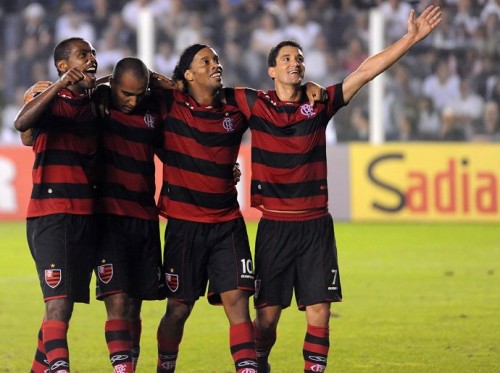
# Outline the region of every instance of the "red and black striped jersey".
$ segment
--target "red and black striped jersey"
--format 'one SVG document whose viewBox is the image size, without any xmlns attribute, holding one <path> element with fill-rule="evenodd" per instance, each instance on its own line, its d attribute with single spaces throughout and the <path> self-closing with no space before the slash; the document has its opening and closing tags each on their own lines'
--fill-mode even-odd
<svg viewBox="0 0 500 373">
<path fill-rule="evenodd" d="M 247 122 L 237 107 L 220 103 L 216 106 L 200 106 L 188 95 L 179 91 L 165 91 L 164 101 L 168 115 L 164 123 L 164 147 L 162 157 L 163 165 L 163 184 L 159 201 L 160 213 L 165 216 L 191 221 L 211 223 L 228 221 L 242 216 L 237 199 L 237 192 L 233 177 L 233 167 L 236 162 L 243 134 L 248 127 Z"/>
<path fill-rule="evenodd" d="M 44 113 L 33 129 L 33 150 L 35 154 L 35 159 L 32 173 L 33 181 L 33 188 L 27 216 L 32 217 L 43 216 L 57 213 L 80 214 L 94 214 L 95 174 L 95 164 L 97 144 L 97 124 L 95 111 L 93 105 L 87 95 L 76 95 L 65 89 L 58 93 L 52 104 Z"/>
<path fill-rule="evenodd" d="M 111 107 L 109 117 L 100 119 L 100 124 L 102 137 L 100 143 L 98 168 L 99 172 L 97 212 L 137 218 L 148 220 L 158 220 L 158 211 L 155 199 L 155 153 L 162 145 L 162 117 L 157 97 L 151 92 L 132 113 L 126 114 Z"/>
<path fill-rule="evenodd" d="M 327 87 L 329 97 L 327 102 L 317 103 L 313 107 L 308 103 L 305 91 L 300 102 L 281 102 L 275 91 L 271 90 L 267 92 L 245 88 L 234 89 L 234 97 L 236 104 L 248 120 L 252 134 L 252 165 L 251 204 L 255 207 L 263 207 L 270 210 L 296 211 L 327 208 L 328 202 L 326 144 L 326 126 L 338 109 L 345 105 L 342 92 L 342 83 Z"/>
</svg>

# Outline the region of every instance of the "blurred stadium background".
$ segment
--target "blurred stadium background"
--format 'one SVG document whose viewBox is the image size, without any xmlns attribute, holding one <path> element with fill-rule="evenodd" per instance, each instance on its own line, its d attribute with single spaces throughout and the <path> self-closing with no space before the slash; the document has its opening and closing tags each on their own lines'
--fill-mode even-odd
<svg viewBox="0 0 500 373">
<path fill-rule="evenodd" d="M 21 105 L 23 92 L 36 81 L 57 79 L 52 59 L 53 47 L 62 39 L 76 35 L 92 41 L 97 50 L 100 76 L 110 73 L 115 62 L 126 55 L 144 56 L 151 68 L 167 75 L 171 74 L 180 51 L 191 43 L 202 42 L 214 46 L 224 66 L 224 81 L 227 86 L 246 86 L 265 89 L 271 88 L 272 82 L 267 75 L 266 57 L 270 47 L 283 39 L 296 39 L 303 45 L 306 59 L 306 78 L 326 86 L 341 81 L 372 53 L 374 35 L 370 28 L 370 14 L 374 11 L 381 15 L 383 23 L 381 48 L 406 33 L 408 13 L 412 7 L 419 12 L 431 3 L 442 6 L 443 20 L 438 29 L 383 75 L 383 89 L 375 93 L 366 88 L 335 116 L 328 131 L 331 189 L 334 217 L 343 220 L 387 220 L 405 218 L 413 220 L 498 220 L 500 173 L 493 159 L 499 159 L 500 123 L 500 0 L 426 0 L 409 2 L 400 0 L 75 0 L 14 1 L 0 0 L 0 114 L 0 220 L 23 218 L 29 187 L 30 152 L 22 146 L 12 123 Z M 383 147 L 370 147 L 370 100 L 376 95 L 377 118 L 382 124 Z M 242 151 L 242 164 L 246 179 L 240 184 L 241 203 L 247 218 L 257 217 L 247 206 L 247 183 L 249 166 L 248 133 Z M 141 13 L 147 8 L 154 21 L 140 26 Z M 141 43 L 144 32 L 151 32 L 152 44 Z"/>
<path fill-rule="evenodd" d="M 498 291 L 500 180 L 500 116 L 500 0 L 435 0 L 443 8 L 443 22 L 433 34 L 383 75 L 383 91 L 377 99 L 383 126 L 383 145 L 370 142 L 370 89 L 363 89 L 353 101 L 336 115 L 329 129 L 329 182 L 332 213 L 337 221 L 347 221 L 336 225 L 347 302 L 335 306 L 333 364 L 336 372 L 493 372 L 499 370 Z M 12 123 L 21 106 L 24 90 L 38 80 L 56 80 L 51 54 L 56 42 L 70 36 L 81 36 L 92 42 L 98 51 L 99 76 L 110 73 L 115 62 L 125 56 L 152 53 L 151 68 L 170 76 L 181 49 L 196 41 L 213 45 L 222 59 L 225 85 L 269 89 L 272 84 L 266 73 L 266 57 L 270 46 L 287 37 L 299 40 L 305 49 L 307 70 L 306 79 L 327 85 L 341 81 L 371 53 L 370 15 L 375 9 L 384 19 L 383 45 L 403 35 L 410 6 L 420 11 L 431 2 L 391 0 L 47 0 L 0 0 L 0 264 L 0 337 L 3 342 L 0 372 L 25 371 L 33 355 L 35 333 L 43 308 L 33 266 L 25 241 L 24 217 L 31 188 L 32 151 L 22 145 Z M 207 363 L 232 367 L 227 351 L 225 321 L 220 312 L 202 301 L 195 311 L 185 339 L 181 364 L 186 372 L 204 371 Z M 103 305 L 93 301 L 72 324 L 73 363 L 82 372 L 108 365 L 102 341 L 94 337 L 102 332 Z M 287 372 L 300 364 L 300 349 L 302 313 L 293 311 L 284 313 L 278 343 L 274 353 L 273 372 Z M 156 320 L 163 311 L 164 304 L 154 303 L 145 308 L 142 370 L 154 370 Z M 240 154 L 243 178 L 239 185 L 240 202 L 254 243 L 257 212 L 248 206 L 250 155 L 248 136 Z M 137 22 L 144 6 L 151 10 L 155 23 L 138 30 Z M 206 345 L 196 342 L 201 334 L 212 341 L 209 360 L 189 358 L 206 354 Z M 152 30 L 154 42 L 149 47 L 140 43 L 141 33 Z M 470 222 L 482 224 L 448 224 L 457 222 Z"/>
</svg>

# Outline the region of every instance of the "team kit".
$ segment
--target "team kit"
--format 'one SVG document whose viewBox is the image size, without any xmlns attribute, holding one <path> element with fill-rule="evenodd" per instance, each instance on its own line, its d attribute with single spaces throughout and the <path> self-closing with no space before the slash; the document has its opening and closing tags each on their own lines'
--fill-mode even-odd
<svg viewBox="0 0 500 373">
<path fill-rule="evenodd" d="M 297 371 L 326 372 L 330 346 L 330 303 L 343 301 L 333 220 L 328 207 L 326 128 L 329 121 L 364 85 L 395 63 L 439 24 L 441 15 L 439 7 L 430 6 L 417 17 L 413 11 L 409 16 L 408 33 L 385 50 L 365 60 L 358 69 L 342 81 L 323 88 L 312 82 L 304 83 L 305 57 L 301 46 L 293 40 L 282 41 L 269 51 L 268 74 L 274 83 L 274 90 L 224 87 L 222 63 L 211 45 L 193 44 L 182 51 L 171 78 L 150 70 L 139 58 L 126 57 L 117 62 L 110 76 L 98 78 L 98 54 L 90 42 L 77 36 L 61 41 L 54 49 L 54 64 L 59 78 L 54 82 L 38 82 L 26 92 L 25 103 L 14 121 L 24 145 L 31 146 L 34 153 L 32 192 L 27 214 L 27 242 L 38 272 L 45 308 L 30 372 L 71 372 L 67 334 L 75 303 L 89 303 L 92 274 L 96 277 L 96 298 L 105 305 L 104 335 L 109 353 L 110 371 L 125 373 L 140 370 L 141 310 L 143 301 L 166 301 L 166 310 L 158 317 L 156 371 L 160 373 L 184 369 L 177 362 L 186 323 L 197 300 L 205 296 L 210 304 L 222 306 L 229 323 L 229 346 L 236 373 L 271 373 L 271 351 L 277 339 L 277 327 L 282 310 L 291 306 L 292 298 L 305 316 L 304 363 Z M 261 211 L 253 257 L 246 227 L 238 202 L 236 186 L 241 174 L 236 160 L 245 132 L 251 133 L 251 206 Z M 156 164 L 161 166 L 161 185 L 156 185 Z M 160 233 L 160 216 L 166 218 L 166 229 Z M 250 315 L 250 306 L 256 308 L 253 321 Z M 218 371 L 216 365 L 206 371 Z"/>
</svg>

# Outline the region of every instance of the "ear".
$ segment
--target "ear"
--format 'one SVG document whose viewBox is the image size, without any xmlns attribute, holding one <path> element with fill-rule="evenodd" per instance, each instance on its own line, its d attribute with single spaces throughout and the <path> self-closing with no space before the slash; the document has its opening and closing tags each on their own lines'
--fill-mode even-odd
<svg viewBox="0 0 500 373">
<path fill-rule="evenodd" d="M 112 89 L 116 81 L 113 77 L 110 77 L 109 80 L 109 84 Z"/>
<path fill-rule="evenodd" d="M 276 77 L 275 67 L 269 67 L 268 69 L 268 73 L 270 77 L 274 80 Z"/>
<path fill-rule="evenodd" d="M 186 70 L 184 74 L 184 78 L 188 81 L 192 81 L 193 79 L 193 72 L 192 74 L 191 70 Z"/>
<path fill-rule="evenodd" d="M 56 66 L 59 71 L 67 72 L 67 62 L 64 60 L 58 60 Z"/>
</svg>

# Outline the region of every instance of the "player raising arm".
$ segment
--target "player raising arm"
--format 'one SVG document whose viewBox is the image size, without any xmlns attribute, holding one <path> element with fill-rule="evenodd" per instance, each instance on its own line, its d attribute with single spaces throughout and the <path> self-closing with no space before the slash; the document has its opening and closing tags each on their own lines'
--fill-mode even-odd
<svg viewBox="0 0 500 373">
<path fill-rule="evenodd" d="M 330 344 L 329 335 L 330 303 L 342 301 L 342 295 L 333 222 L 328 209 L 327 165 L 325 131 L 329 121 L 337 111 L 347 104 L 364 85 L 398 61 L 417 43 L 428 35 L 440 22 L 441 13 L 439 8 L 430 6 L 416 19 L 414 10 L 409 14 L 407 34 L 383 51 L 367 59 L 344 81 L 327 87 L 328 100 L 311 107 L 300 87 L 305 73 L 305 59 L 301 46 L 293 41 L 283 41 L 271 49 L 268 58 L 268 72 L 275 84 L 275 89 L 267 92 L 245 89 L 225 90 L 228 103 L 238 106 L 248 120 L 252 135 L 252 165 L 251 204 L 263 212 L 258 228 L 255 253 L 256 277 L 255 301 L 256 315 L 254 326 L 259 373 L 269 372 L 268 357 L 276 339 L 276 331 L 282 309 L 289 307 L 294 291 L 298 309 L 305 311 L 307 326 L 303 347 L 304 372 L 325 372 Z"/>
</svg>

